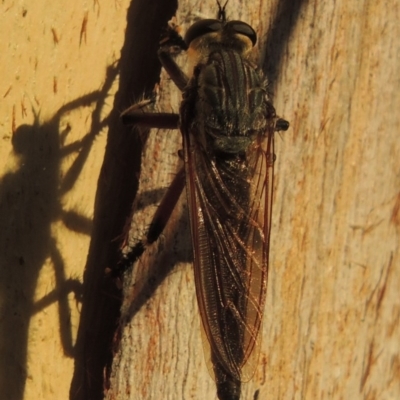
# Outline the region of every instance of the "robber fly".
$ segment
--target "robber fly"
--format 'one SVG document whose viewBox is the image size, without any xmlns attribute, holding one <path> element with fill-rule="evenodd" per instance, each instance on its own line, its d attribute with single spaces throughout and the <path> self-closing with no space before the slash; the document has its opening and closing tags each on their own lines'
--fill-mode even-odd
<svg viewBox="0 0 400 400">
<path fill-rule="evenodd" d="M 290 123 L 277 117 L 267 92 L 265 79 L 250 59 L 251 51 L 256 42 L 256 34 L 252 27 L 241 21 L 226 21 L 225 6 L 219 8 L 218 19 L 204 19 L 193 24 L 182 39 L 176 30 L 170 29 L 168 36 L 161 41 L 159 59 L 175 84 L 184 93 L 179 114 L 151 113 L 142 110 L 151 100 L 142 102 L 126 110 L 121 116 L 125 124 L 168 129 L 180 129 L 182 134 L 184 167 L 178 172 L 160 205 L 145 238 L 126 254 L 118 267 L 124 269 L 138 259 L 148 245 L 159 237 L 185 185 L 190 215 L 196 291 L 203 329 L 211 350 L 212 374 L 217 384 L 218 397 L 222 400 L 240 399 L 241 382 L 251 379 L 258 360 L 259 335 L 266 296 L 271 219 L 275 132 L 288 129 Z M 177 47 L 194 54 L 197 61 L 190 79 L 175 63 L 171 51 Z"/>
</svg>

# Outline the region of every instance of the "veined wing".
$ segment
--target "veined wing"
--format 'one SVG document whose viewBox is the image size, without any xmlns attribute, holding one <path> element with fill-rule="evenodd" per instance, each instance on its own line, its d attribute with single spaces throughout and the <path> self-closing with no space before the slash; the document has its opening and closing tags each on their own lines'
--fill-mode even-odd
<svg viewBox="0 0 400 400">
<path fill-rule="evenodd" d="M 251 379 L 258 361 L 257 345 L 266 295 L 268 266 L 268 256 L 271 219 L 272 186 L 273 174 L 273 127 L 266 131 L 258 134 L 248 148 L 245 154 L 231 156 L 210 158 L 191 135 L 184 135 L 185 164 L 194 256 L 196 292 L 204 331 L 209 343 L 212 357 L 229 374 L 242 382 Z"/>
</svg>

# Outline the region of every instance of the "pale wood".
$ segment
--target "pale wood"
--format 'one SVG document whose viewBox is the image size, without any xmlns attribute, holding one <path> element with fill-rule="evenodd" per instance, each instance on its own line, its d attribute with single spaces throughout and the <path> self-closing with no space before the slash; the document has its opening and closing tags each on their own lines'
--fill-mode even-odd
<svg viewBox="0 0 400 400">
<path fill-rule="evenodd" d="M 75 345 L 82 303 L 82 281 L 91 238 L 95 196 L 108 133 L 101 125 L 101 121 L 111 112 L 117 83 L 116 76 L 107 80 L 107 68 L 118 60 L 126 22 L 126 10 L 130 1 L 40 1 L 17 2 L 5 0 L 0 5 L 0 248 L 0 398 L 10 400 L 68 400 L 74 368 Z"/>
</svg>

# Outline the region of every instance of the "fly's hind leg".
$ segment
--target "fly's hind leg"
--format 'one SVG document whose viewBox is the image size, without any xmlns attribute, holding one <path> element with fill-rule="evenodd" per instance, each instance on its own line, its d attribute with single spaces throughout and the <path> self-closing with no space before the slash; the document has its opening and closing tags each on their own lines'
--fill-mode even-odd
<svg viewBox="0 0 400 400">
<path fill-rule="evenodd" d="M 144 252 L 146 248 L 157 240 L 163 231 L 177 203 L 185 185 L 185 172 L 183 166 L 174 178 L 162 200 L 151 222 L 148 230 L 144 238 L 131 248 L 128 252 L 123 255 L 114 272 L 114 275 L 119 276 L 132 266 L 134 262 L 136 262 Z"/>
<path fill-rule="evenodd" d="M 173 180 L 162 200 L 151 222 L 145 237 L 141 240 L 122 256 L 117 266 L 113 271 L 113 275 L 119 277 L 137 261 L 146 249 L 146 248 L 157 240 L 163 231 L 177 203 L 185 185 L 185 174 L 183 166 Z M 147 106 L 154 102 L 154 99 L 149 99 L 138 103 L 130 107 L 121 114 L 121 118 L 124 124 L 147 128 L 170 129 L 178 129 L 179 125 L 179 115 L 171 113 L 153 113 L 144 110 Z"/>
<path fill-rule="evenodd" d="M 163 198 L 155 214 L 145 237 L 124 254 L 113 274 L 119 276 L 125 271 L 143 254 L 147 247 L 156 241 L 163 231 L 177 203 L 185 185 L 185 172 L 183 166 L 175 177 Z M 187 47 L 183 39 L 178 32 L 178 28 L 174 23 L 170 23 L 164 36 L 160 42 L 160 47 L 158 53 L 159 60 L 171 79 L 180 90 L 184 91 L 189 81 L 189 79 L 174 60 L 173 56 L 183 50 L 187 50 Z M 152 99 L 144 100 L 130 107 L 121 114 L 122 122 L 127 125 L 132 125 L 144 128 L 175 129 L 179 129 L 179 115 L 170 113 L 157 113 L 147 112 L 145 108 L 156 101 L 153 97 Z"/>
</svg>

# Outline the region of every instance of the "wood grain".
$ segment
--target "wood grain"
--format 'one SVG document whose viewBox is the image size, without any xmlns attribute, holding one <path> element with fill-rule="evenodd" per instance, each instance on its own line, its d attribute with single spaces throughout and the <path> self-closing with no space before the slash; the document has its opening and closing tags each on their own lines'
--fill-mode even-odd
<svg viewBox="0 0 400 400">
<path fill-rule="evenodd" d="M 256 28 L 260 38 L 259 47 L 267 75 L 272 78 L 271 87 L 277 112 L 291 122 L 291 129 L 276 138 L 275 190 L 269 289 L 264 321 L 263 345 L 259 368 L 253 380 L 243 387 L 243 399 L 252 399 L 258 389 L 260 399 L 333 399 L 345 398 L 392 399 L 400 395 L 399 359 L 400 339 L 398 286 L 400 282 L 398 242 L 399 185 L 398 132 L 399 80 L 398 7 L 386 2 L 276 2 L 247 4 L 231 1 L 228 7 L 228 18 L 244 20 Z M 125 312 L 125 327 L 119 352 L 115 359 L 112 385 L 107 398 L 118 398 L 119 393 L 129 393 L 129 399 L 144 398 L 188 399 L 215 398 L 215 388 L 204 363 L 191 266 L 181 260 L 180 248 L 189 234 L 185 219 L 178 210 L 162 239 L 138 262 L 134 279 L 139 283 L 156 273 L 157 268 L 174 268 L 151 292 L 150 298 L 134 313 Z M 159 186 L 166 187 L 178 165 L 179 133 L 152 132 L 144 153 L 140 194 Z M 213 18 L 213 1 L 189 2 L 181 1 L 176 16 L 185 31 L 197 14 Z M 171 84 L 162 75 L 160 108 L 171 107 L 177 111 L 178 103 L 170 98 Z M 138 232 L 144 230 L 154 209 L 153 205 L 134 219 Z M 130 305 L 137 294 L 135 285 L 130 287 L 125 303 Z"/>
<path fill-rule="evenodd" d="M 162 194 L 179 167 L 180 132 L 152 131 L 147 140 L 123 127 L 118 120 L 119 112 L 152 91 L 160 76 L 156 54 L 161 27 L 175 12 L 184 32 L 197 17 L 215 17 L 215 0 L 150 1 L 137 0 L 129 2 L 93 2 L 93 9 L 49 7 L 38 2 L 26 9 L 7 1 L 1 6 L 7 19 L 0 26 L 2 36 L 1 85 L 1 185 L 0 208 L 1 269 L 0 392 L 9 399 L 67 399 L 98 399 L 104 396 L 109 399 L 216 399 L 216 390 L 204 360 L 192 271 L 190 241 L 184 195 L 163 236 L 136 264 L 132 280 L 125 283 L 120 340 L 116 338 L 119 299 L 105 280 L 104 269 L 117 262 L 118 246 L 136 194 L 132 241 L 143 236 Z M 269 283 L 259 367 L 252 381 L 243 386 L 242 399 L 285 399 L 400 399 L 400 280 L 399 257 L 400 212 L 399 138 L 400 80 L 400 5 L 387 1 L 251 1 L 230 0 L 226 16 L 251 23 L 259 36 L 258 49 L 278 114 L 291 122 L 290 130 L 276 137 L 275 187 Z M 92 117 L 97 121 L 96 130 L 113 107 L 107 135 L 97 134 L 93 145 L 85 141 L 88 156 L 79 173 L 68 172 L 75 163 L 79 148 L 64 160 L 50 152 L 81 140 L 92 128 Z M 32 151 L 37 169 L 24 169 L 12 136 L 23 125 L 52 139 Z M 157 110 L 178 111 L 180 94 L 162 72 Z M 54 168 L 57 173 L 34 198 L 36 173 L 43 165 Z M 72 278 L 81 283 L 84 268 L 84 297 L 78 308 L 68 287 L 56 284 Z M 118 89 L 101 92 L 107 79 L 107 67 L 119 60 Z M 87 107 L 83 96 L 93 93 L 105 108 L 98 117 L 95 102 Z M 104 378 L 112 360 L 111 380 Z M 74 108 L 60 118 L 66 104 Z M 66 321 L 69 308 L 74 328 Z M 20 187 L 27 189 L 22 197 L 16 196 Z M 56 280 L 54 265 L 63 273 Z M 32 222 L 45 221 L 38 230 Z M 64 143 L 62 137 L 71 128 Z"/>
</svg>

